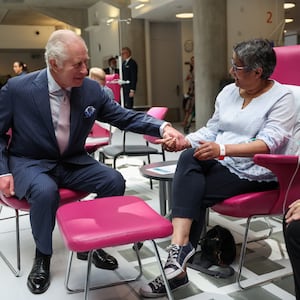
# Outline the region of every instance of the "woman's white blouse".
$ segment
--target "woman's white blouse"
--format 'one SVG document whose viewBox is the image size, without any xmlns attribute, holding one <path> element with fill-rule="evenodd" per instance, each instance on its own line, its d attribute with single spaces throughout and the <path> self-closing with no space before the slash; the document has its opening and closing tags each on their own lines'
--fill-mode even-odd
<svg viewBox="0 0 300 300">
<path fill-rule="evenodd" d="M 285 153 L 288 141 L 289 141 L 296 121 L 295 100 L 291 92 L 286 86 L 274 81 L 274 84 L 270 90 L 254 99 L 244 108 L 242 108 L 244 100 L 239 93 L 239 89 L 234 83 L 226 86 L 217 96 L 215 104 L 215 111 L 211 119 L 207 122 L 206 126 L 186 136 L 193 147 L 199 147 L 199 141 L 214 141 L 220 144 L 231 144 L 246 143 L 256 139 L 263 140 L 269 148 L 271 154 L 280 153 Z M 271 171 L 254 163 L 252 157 L 231 157 L 227 156 L 219 162 L 233 172 L 241 178 L 252 180 L 267 181 L 277 180 Z"/>
</svg>

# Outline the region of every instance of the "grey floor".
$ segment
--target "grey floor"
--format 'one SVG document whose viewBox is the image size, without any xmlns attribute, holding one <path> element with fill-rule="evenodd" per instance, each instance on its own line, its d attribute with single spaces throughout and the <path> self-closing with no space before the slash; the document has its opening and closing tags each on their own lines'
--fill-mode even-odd
<svg viewBox="0 0 300 300">
<path fill-rule="evenodd" d="M 293 280 L 291 275 L 285 276 L 291 272 L 290 264 L 286 253 L 285 245 L 283 241 L 281 223 L 279 219 L 270 220 L 274 230 L 271 238 L 260 242 L 252 243 L 248 245 L 245 267 L 243 271 L 243 283 L 247 286 L 265 281 L 278 275 L 279 279 L 242 290 L 240 290 L 235 282 L 235 275 L 226 279 L 214 278 L 194 270 L 188 269 L 190 284 L 183 289 L 178 290 L 174 294 L 175 299 L 214 299 L 218 300 L 235 299 L 282 299 L 287 300 L 294 299 Z M 54 253 L 51 266 L 51 286 L 45 294 L 39 295 L 32 295 L 28 290 L 26 284 L 27 277 L 32 265 L 34 248 L 28 216 L 21 217 L 21 238 L 22 272 L 20 277 L 14 277 L 0 257 L 0 300 L 41 299 L 68 299 L 72 300 L 83 299 L 83 293 L 68 294 L 64 287 L 64 276 L 67 262 L 68 254 L 57 228 L 54 232 Z M 144 270 L 143 277 L 138 281 L 131 284 L 91 291 L 89 295 L 89 300 L 136 299 L 142 299 L 138 292 L 140 286 L 158 274 L 158 268 L 156 263 L 152 245 L 146 242 L 142 248 L 141 253 Z M 158 183 L 154 181 L 153 190 L 150 189 L 149 180 L 141 176 L 139 170 L 144 158 L 127 158 L 118 159 L 118 168 L 125 178 L 127 183 L 126 194 L 131 195 L 136 195 L 144 199 L 151 206 L 159 212 Z M 131 245 L 105 249 L 117 258 L 120 266 L 116 272 L 92 269 L 92 281 L 96 284 L 102 282 L 111 282 L 126 276 L 135 276 L 137 272 L 137 262 Z M 231 230 L 237 243 L 238 255 L 243 235 L 245 220 L 224 217 L 210 211 L 209 226 L 219 224 Z M 14 219 L 1 220 L 0 239 L 0 248 L 12 261 L 15 257 Z M 84 262 L 75 260 L 71 281 L 74 287 L 79 287 L 83 285 L 85 266 Z M 263 220 L 256 219 L 251 228 L 250 237 L 264 233 L 265 229 Z M 169 243 L 169 239 L 158 240 L 159 249 L 162 259 L 166 259 L 167 254 L 165 250 Z M 13 216 L 13 210 L 3 207 L 0 217 Z M 130 139 L 136 143 L 143 142 L 141 136 L 132 134 Z M 180 153 L 167 153 L 167 160 L 177 159 Z M 113 143 L 118 143 L 120 139 L 120 132 L 116 130 L 113 137 Z M 237 271 L 238 256 L 232 266 Z M 153 161 L 161 159 L 157 157 Z"/>
</svg>

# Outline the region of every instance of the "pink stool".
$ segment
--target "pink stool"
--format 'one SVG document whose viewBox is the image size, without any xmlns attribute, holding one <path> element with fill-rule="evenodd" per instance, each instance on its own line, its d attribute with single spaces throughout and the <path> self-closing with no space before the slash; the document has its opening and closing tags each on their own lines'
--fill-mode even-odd
<svg viewBox="0 0 300 300">
<path fill-rule="evenodd" d="M 167 237 L 171 235 L 173 230 L 171 222 L 163 217 L 155 211 L 140 198 L 133 196 L 115 196 L 113 197 L 99 198 L 94 200 L 71 203 L 60 207 L 57 212 L 57 222 L 64 241 L 70 253 L 66 274 L 65 287 L 70 292 L 84 292 L 84 299 L 88 300 L 88 293 L 89 289 L 96 289 L 115 285 L 136 280 L 140 278 L 142 274 L 142 267 L 137 243 L 141 241 L 152 240 L 158 263 L 166 288 L 169 299 L 173 299 L 172 293 L 165 275 L 159 254 L 154 239 Z M 134 243 L 140 270 L 139 274 L 136 278 L 123 281 L 95 287 L 89 287 L 89 281 L 93 250 L 101 248 L 123 245 Z M 72 262 L 73 252 L 82 252 L 89 251 L 85 284 L 84 289 L 70 289 L 68 285 L 69 281 Z"/>
</svg>

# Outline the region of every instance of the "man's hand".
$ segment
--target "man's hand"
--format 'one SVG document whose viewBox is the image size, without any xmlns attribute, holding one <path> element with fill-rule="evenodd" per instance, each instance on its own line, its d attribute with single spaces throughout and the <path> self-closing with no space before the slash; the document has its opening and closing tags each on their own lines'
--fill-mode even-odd
<svg viewBox="0 0 300 300">
<path fill-rule="evenodd" d="M 289 207 L 289 209 L 287 213 L 286 212 L 285 220 L 287 224 L 293 221 L 294 220 L 299 220 L 300 218 L 300 200 L 296 200 L 296 201 L 292 203 Z"/>
<path fill-rule="evenodd" d="M 161 139 L 157 139 L 156 142 L 160 144 L 163 144 L 163 147 L 168 151 L 180 151 L 190 146 L 189 142 L 185 139 L 184 135 L 170 125 L 168 124 L 164 127 L 163 138 Z"/>
<path fill-rule="evenodd" d="M 0 190 L 3 194 L 6 197 L 10 197 L 15 195 L 14 186 L 14 180 L 12 175 L 7 175 L 0 177 Z"/>
</svg>

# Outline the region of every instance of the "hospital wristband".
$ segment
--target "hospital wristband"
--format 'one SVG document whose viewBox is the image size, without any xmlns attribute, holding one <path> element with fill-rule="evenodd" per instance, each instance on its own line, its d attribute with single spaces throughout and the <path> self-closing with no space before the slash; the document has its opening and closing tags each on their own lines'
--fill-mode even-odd
<svg viewBox="0 0 300 300">
<path fill-rule="evenodd" d="M 224 144 L 219 144 L 220 150 L 220 154 L 218 158 L 219 160 L 223 160 L 226 155 L 226 151 L 225 146 Z"/>
</svg>

